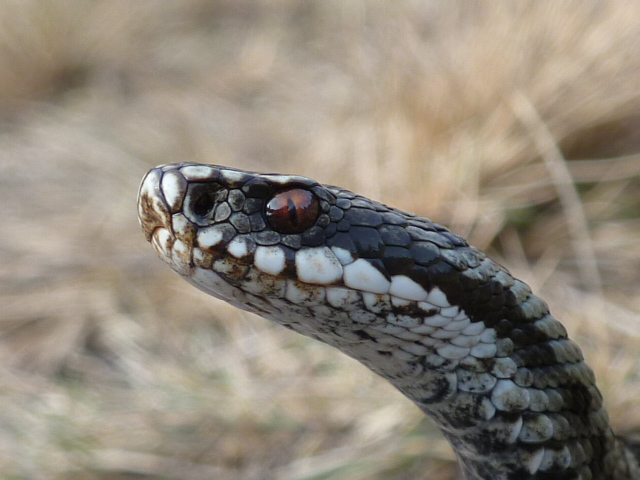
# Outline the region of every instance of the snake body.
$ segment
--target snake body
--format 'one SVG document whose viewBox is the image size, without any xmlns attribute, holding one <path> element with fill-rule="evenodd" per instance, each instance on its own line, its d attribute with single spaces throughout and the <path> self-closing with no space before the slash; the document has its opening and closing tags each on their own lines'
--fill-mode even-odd
<svg viewBox="0 0 640 480">
<path fill-rule="evenodd" d="M 223 166 L 183 163 L 155 167 L 144 178 L 139 192 L 138 211 L 143 231 L 161 258 L 189 282 L 207 293 L 341 350 L 389 381 L 435 421 L 453 447 L 467 480 L 621 480 L 640 479 L 638 463 L 623 441 L 612 432 L 595 379 L 578 346 L 568 338 L 565 328 L 550 314 L 547 306 L 527 285 L 458 236 L 430 220 L 381 204 L 338 187 L 323 185 L 303 176 L 253 173 Z"/>
</svg>

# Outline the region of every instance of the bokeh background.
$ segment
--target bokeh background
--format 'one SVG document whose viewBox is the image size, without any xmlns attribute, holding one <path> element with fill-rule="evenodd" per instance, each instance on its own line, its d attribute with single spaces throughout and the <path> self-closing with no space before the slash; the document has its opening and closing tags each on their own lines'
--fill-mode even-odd
<svg viewBox="0 0 640 480">
<path fill-rule="evenodd" d="M 541 1 L 185 0 L 166 2 L 147 0 L 1 0 L 0 9 L 0 477 L 9 479 L 360 480 L 453 479 L 457 473 L 452 452 L 432 424 L 407 400 L 360 365 L 333 350 L 200 294 L 166 267 L 145 241 L 136 219 L 136 192 L 143 173 L 156 164 L 183 161 L 216 163 L 249 169 L 303 174 L 435 219 L 461 234 L 533 286 L 581 345 L 597 376 L 617 431 L 640 426 L 638 363 L 640 323 L 640 2 Z"/>
</svg>

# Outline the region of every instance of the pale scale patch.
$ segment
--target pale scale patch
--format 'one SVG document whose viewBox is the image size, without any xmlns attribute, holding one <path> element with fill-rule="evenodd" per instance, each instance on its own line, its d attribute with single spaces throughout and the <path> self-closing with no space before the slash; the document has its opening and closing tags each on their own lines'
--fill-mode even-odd
<svg viewBox="0 0 640 480">
<path fill-rule="evenodd" d="M 291 302 L 298 305 L 308 306 L 321 305 L 325 303 L 325 289 L 321 287 L 317 287 L 293 280 L 287 280 L 285 298 Z"/>
<path fill-rule="evenodd" d="M 195 267 L 191 276 L 186 279 L 199 289 L 217 298 L 225 300 L 236 297 L 238 295 L 234 295 L 234 291 L 239 290 L 231 285 L 223 279 L 215 272 L 209 269 L 206 269 Z"/>
<path fill-rule="evenodd" d="M 451 307 L 450 303 L 449 303 L 445 294 L 438 287 L 434 287 L 428 294 L 426 301 L 427 302 L 433 305 L 441 307 Z"/>
<path fill-rule="evenodd" d="M 415 327 L 411 327 L 410 330 L 415 333 L 426 335 L 433 333 L 435 331 L 436 327 L 431 326 L 423 324 Z"/>
<path fill-rule="evenodd" d="M 217 205 L 215 209 L 214 218 L 214 222 L 218 223 L 222 222 L 228 219 L 232 213 L 231 208 L 227 202 L 222 202 Z"/>
<path fill-rule="evenodd" d="M 449 323 L 447 325 L 443 326 L 443 329 L 453 331 L 458 331 L 463 329 L 466 327 L 470 324 L 470 318 L 466 317 L 458 321 L 453 320 Z"/>
<path fill-rule="evenodd" d="M 409 341 L 410 342 L 414 342 L 418 341 L 422 339 L 422 335 L 420 335 L 413 333 L 408 330 L 404 329 L 403 331 L 393 335 L 394 336 L 403 340 Z"/>
<path fill-rule="evenodd" d="M 450 360 L 456 360 L 461 359 L 468 355 L 470 350 L 469 348 L 459 347 L 450 343 L 449 343 L 437 349 L 438 354 L 443 357 Z"/>
<path fill-rule="evenodd" d="M 528 407 L 530 402 L 530 398 L 528 390 L 518 386 L 513 381 L 504 379 L 506 380 L 499 380 L 492 392 L 491 401 L 498 410 L 510 412 L 511 411 L 521 411 Z"/>
<path fill-rule="evenodd" d="M 155 229 L 153 233 L 152 240 L 152 244 L 157 253 L 166 261 L 169 261 L 170 257 L 170 253 L 172 242 L 172 236 L 170 232 L 165 228 L 160 228 Z"/>
<path fill-rule="evenodd" d="M 482 409 L 478 411 L 480 415 L 482 415 L 485 420 L 489 420 L 493 418 L 494 417 L 496 413 L 496 409 L 488 398 L 483 398 L 481 405 Z"/>
<path fill-rule="evenodd" d="M 153 199 L 157 198 L 155 189 L 156 190 L 155 186 L 159 183 L 162 172 L 158 169 L 153 169 L 145 176 L 142 182 L 139 192 L 139 197 L 146 196 Z"/>
<path fill-rule="evenodd" d="M 215 271 L 223 274 L 229 278 L 237 281 L 245 277 L 249 267 L 244 265 L 240 264 L 234 260 L 228 257 L 224 257 L 216 260 L 212 263 L 212 269 Z"/>
<path fill-rule="evenodd" d="M 468 335 L 473 336 L 480 335 L 485 329 L 486 328 L 484 322 L 474 322 L 469 325 L 460 331 L 464 335 Z"/>
<path fill-rule="evenodd" d="M 532 475 L 536 473 L 540 468 L 544 457 L 545 449 L 541 448 L 529 454 L 530 458 L 526 462 L 527 467 L 529 471 Z"/>
<path fill-rule="evenodd" d="M 433 338 L 429 336 L 422 338 L 422 339 L 418 342 L 426 346 L 435 347 L 433 348 L 438 348 L 446 344 L 443 340 L 434 338 Z"/>
<path fill-rule="evenodd" d="M 386 333 L 392 335 L 404 332 L 407 330 L 403 328 L 398 326 L 386 323 L 379 325 L 373 326 L 370 328 L 379 332 Z"/>
<path fill-rule="evenodd" d="M 227 181 L 230 182 L 236 182 L 240 181 L 245 178 L 246 178 L 247 174 L 244 173 L 244 172 L 232 170 L 221 170 L 220 172 L 222 177 Z"/>
<path fill-rule="evenodd" d="M 442 316 L 438 314 L 432 315 L 424 318 L 424 324 L 429 326 L 436 327 L 441 327 L 451 322 L 451 318 Z"/>
<path fill-rule="evenodd" d="M 453 317 L 453 320 L 456 321 L 461 320 L 467 316 L 466 312 L 463 310 L 459 310 L 459 313 Z"/>
<path fill-rule="evenodd" d="M 179 213 L 172 215 L 172 226 L 173 230 L 177 236 L 182 235 L 186 236 L 192 229 L 192 225 L 190 221 L 183 215 Z"/>
<path fill-rule="evenodd" d="M 418 301 L 417 306 L 426 313 L 434 312 L 438 312 L 439 314 L 440 308 L 434 305 L 427 302 L 419 302 Z M 450 317 L 448 320 L 451 321 Z"/>
<path fill-rule="evenodd" d="M 345 312 L 336 310 L 325 304 L 321 305 L 310 307 L 309 308 L 315 318 L 322 320 L 343 321 L 348 320 L 348 316 Z"/>
<path fill-rule="evenodd" d="M 412 302 L 409 300 L 402 298 L 397 297 L 395 296 L 391 296 L 391 301 L 393 306 L 398 307 L 402 307 L 409 306 Z"/>
<path fill-rule="evenodd" d="M 559 470 L 563 470 L 569 468 L 571 464 L 571 454 L 567 446 L 565 445 L 558 451 L 549 449 L 545 449 L 545 454 L 540 466 L 540 470 L 545 471 L 550 469 L 554 467 Z"/>
<path fill-rule="evenodd" d="M 238 236 L 233 239 L 227 246 L 228 253 L 236 258 L 242 258 L 246 256 L 249 252 L 247 243 L 245 239 Z"/>
<path fill-rule="evenodd" d="M 390 284 L 383 274 L 367 261 L 364 259 L 359 259 L 344 267 L 344 274 L 343 278 L 345 285 L 351 288 L 366 292 L 379 293 L 388 293 Z"/>
<path fill-rule="evenodd" d="M 494 344 L 496 342 L 497 338 L 496 332 L 495 329 L 491 328 L 487 328 L 487 329 L 483 331 L 480 335 L 480 341 L 484 343 Z"/>
<path fill-rule="evenodd" d="M 189 246 L 180 240 L 175 240 L 171 250 L 171 264 L 172 269 L 181 275 L 188 275 L 190 272 L 190 268 L 189 264 L 191 259 L 191 250 Z"/>
<path fill-rule="evenodd" d="M 213 260 L 213 256 L 210 254 L 205 252 L 198 248 L 193 248 L 193 260 L 197 267 L 210 268 L 211 264 Z"/>
<path fill-rule="evenodd" d="M 389 295 L 383 294 L 376 294 L 367 292 L 363 292 L 362 297 L 364 305 L 369 311 L 376 313 L 381 313 L 384 311 L 389 311 L 391 306 L 390 305 L 390 299 Z"/>
<path fill-rule="evenodd" d="M 466 314 L 463 313 L 465 312 L 461 312 L 457 306 L 451 306 L 449 307 L 444 307 L 440 308 L 440 314 L 447 317 L 450 317 L 455 320 L 460 320 L 461 318 L 455 318 L 461 316 L 462 316 L 462 318 L 466 318 Z"/>
<path fill-rule="evenodd" d="M 286 289 L 286 280 L 262 273 L 258 270 L 254 269 L 242 280 L 242 289 L 248 292 L 265 297 L 271 298 L 275 297 L 279 298 L 284 297 Z"/>
<path fill-rule="evenodd" d="M 430 335 L 431 337 L 439 339 L 451 339 L 456 337 L 460 335 L 459 331 L 453 330 L 444 330 L 443 328 L 439 328 Z"/>
<path fill-rule="evenodd" d="M 545 392 L 536 388 L 530 388 L 528 389 L 530 396 L 530 404 L 529 408 L 535 412 L 545 412 L 548 408 L 548 398 Z"/>
<path fill-rule="evenodd" d="M 426 300 L 428 294 L 423 287 L 408 277 L 403 275 L 392 276 L 390 288 L 389 289 L 389 293 L 398 297 L 416 301 L 421 301 Z"/>
<path fill-rule="evenodd" d="M 260 178 L 282 185 L 286 185 L 292 183 L 305 184 L 309 184 L 309 179 L 305 177 L 296 175 L 270 175 L 260 175 Z"/>
<path fill-rule="evenodd" d="M 493 365 L 492 372 L 496 377 L 501 378 L 513 378 L 517 372 L 517 366 L 514 361 L 514 360 L 508 357 L 503 358 L 496 358 Z M 473 348 L 471 353 L 473 356 Z M 548 404 L 548 398 L 547 401 Z"/>
<path fill-rule="evenodd" d="M 284 270 L 286 258 L 284 252 L 281 248 L 273 246 L 258 246 L 254 256 L 254 265 L 260 270 L 271 275 L 277 276 Z"/>
<path fill-rule="evenodd" d="M 334 307 L 342 310 L 349 311 L 361 308 L 363 304 L 363 301 L 360 293 L 349 289 L 337 287 L 331 287 L 326 289 L 326 297 L 329 304 Z"/>
<path fill-rule="evenodd" d="M 506 438 L 507 443 L 511 443 L 511 444 L 515 443 L 521 430 L 523 423 L 523 419 L 520 414 L 515 421 L 508 425 L 509 429 L 509 435 L 507 439 Z"/>
<path fill-rule="evenodd" d="M 363 310 L 353 310 L 348 313 L 350 319 L 356 322 L 368 324 L 374 324 L 380 318 L 376 314 Z"/>
<path fill-rule="evenodd" d="M 180 173 L 189 181 L 193 181 L 206 180 L 210 179 L 215 176 L 215 170 L 214 168 L 202 165 L 197 166 L 188 166 L 180 168 Z"/>
<path fill-rule="evenodd" d="M 165 173 L 164 174 L 161 181 L 161 189 L 169 208 L 173 213 L 179 209 L 187 189 L 187 183 L 184 177 L 176 170 L 172 170 Z"/>
<path fill-rule="evenodd" d="M 429 353 L 431 353 L 431 349 L 426 346 L 413 342 L 413 343 L 404 344 L 400 348 L 405 351 L 412 353 L 415 355 L 423 356 Z"/>
<path fill-rule="evenodd" d="M 461 347 L 469 348 L 473 347 L 479 343 L 479 339 L 478 336 L 470 336 L 461 334 L 456 337 L 451 339 L 451 344 Z"/>
<path fill-rule="evenodd" d="M 138 196 L 139 201 L 143 196 L 150 201 L 149 210 L 153 211 L 158 216 L 162 218 L 163 224 L 167 225 L 168 213 L 166 210 L 166 206 L 159 196 L 156 193 L 156 189 L 160 181 L 161 170 L 155 169 L 149 172 L 143 180 Z M 148 217 L 148 213 L 142 208 L 144 207 L 143 202 L 138 201 L 139 222 Z"/>
<path fill-rule="evenodd" d="M 556 456 L 557 452 L 553 450 L 545 448 L 543 457 L 539 466 L 539 470 L 544 471 L 549 470 L 553 466 Z"/>
<path fill-rule="evenodd" d="M 490 392 L 497 382 L 497 379 L 492 375 L 488 373 L 476 373 L 460 370 L 458 373 L 458 388 L 463 391 L 477 393 L 486 393 Z M 488 403 L 493 406 L 493 404 L 489 401 Z M 495 412 L 495 407 L 493 407 L 493 408 Z"/>
<path fill-rule="evenodd" d="M 473 356 L 477 358 L 491 358 L 497 355 L 497 348 L 495 344 L 478 343 L 478 344 L 472 347 L 470 353 Z"/>
<path fill-rule="evenodd" d="M 519 440 L 525 443 L 541 443 L 553 437 L 554 430 L 552 422 L 547 415 L 541 414 L 537 414 L 535 415 L 529 415 L 523 425 L 523 427 L 519 435 Z"/>
<path fill-rule="evenodd" d="M 338 247 L 331 247 L 331 249 L 342 265 L 347 265 L 351 263 L 355 260 L 352 255 L 348 250 Z"/>
<path fill-rule="evenodd" d="M 218 245 L 223 239 L 223 230 L 220 225 L 214 225 L 214 226 L 203 228 L 198 231 L 197 236 L 197 241 L 198 245 L 202 248 L 209 248 Z"/>
<path fill-rule="evenodd" d="M 331 284 L 342 278 L 343 268 L 335 254 L 327 247 L 315 248 L 300 250 L 296 253 L 295 259 L 296 269 L 299 281 L 315 284 L 326 285 Z"/>
<path fill-rule="evenodd" d="M 395 314 L 388 314 L 386 318 L 387 322 L 404 327 L 410 329 L 416 333 L 430 333 L 434 329 L 429 326 L 427 332 L 413 330 L 425 326 L 421 325 L 422 319 L 411 315 Z"/>
</svg>

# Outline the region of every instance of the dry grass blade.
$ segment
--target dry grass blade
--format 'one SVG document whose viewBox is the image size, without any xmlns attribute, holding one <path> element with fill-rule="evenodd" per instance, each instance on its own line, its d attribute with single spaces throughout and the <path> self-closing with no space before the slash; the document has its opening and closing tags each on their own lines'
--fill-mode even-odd
<svg viewBox="0 0 640 480">
<path fill-rule="evenodd" d="M 596 295 L 602 295 L 602 284 L 589 228 L 587 224 L 587 217 L 584 211 L 576 186 L 558 145 L 532 104 L 522 93 L 515 93 L 512 103 L 516 114 L 528 128 L 554 184 L 558 194 L 558 199 L 565 213 L 565 217 L 570 229 L 571 237 L 578 263 L 582 282 L 585 287 Z"/>
</svg>

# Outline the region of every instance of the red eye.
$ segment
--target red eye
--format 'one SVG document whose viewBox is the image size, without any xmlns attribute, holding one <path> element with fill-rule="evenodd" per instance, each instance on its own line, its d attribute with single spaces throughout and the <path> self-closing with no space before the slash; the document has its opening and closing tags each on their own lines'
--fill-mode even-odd
<svg viewBox="0 0 640 480">
<path fill-rule="evenodd" d="M 313 226 L 319 215 L 319 203 L 317 197 L 309 191 L 299 188 L 296 188 L 276 193 L 266 205 L 266 217 L 272 229 L 280 233 L 300 233 Z"/>
</svg>

